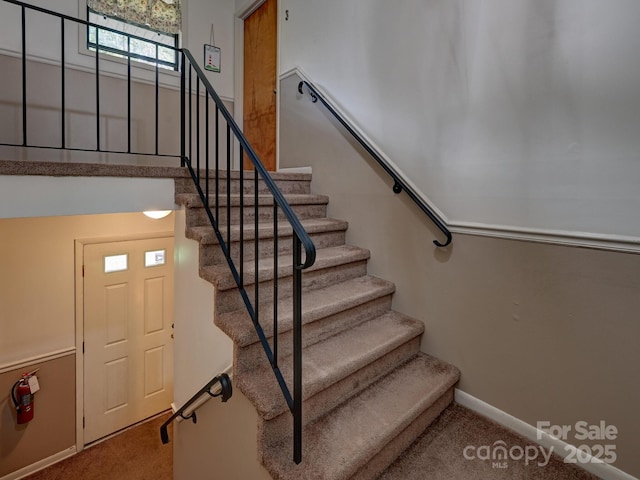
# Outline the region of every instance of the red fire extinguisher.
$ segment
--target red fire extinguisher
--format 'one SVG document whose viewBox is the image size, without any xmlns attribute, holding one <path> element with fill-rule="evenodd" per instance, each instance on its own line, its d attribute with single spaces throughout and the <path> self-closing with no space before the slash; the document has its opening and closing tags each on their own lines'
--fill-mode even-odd
<svg viewBox="0 0 640 480">
<path fill-rule="evenodd" d="M 31 421 L 34 416 L 34 395 L 29 384 L 29 379 L 31 375 L 27 374 L 23 374 L 21 379 L 14 384 L 11 391 L 11 395 L 17 411 L 17 424 L 25 424 Z"/>
</svg>

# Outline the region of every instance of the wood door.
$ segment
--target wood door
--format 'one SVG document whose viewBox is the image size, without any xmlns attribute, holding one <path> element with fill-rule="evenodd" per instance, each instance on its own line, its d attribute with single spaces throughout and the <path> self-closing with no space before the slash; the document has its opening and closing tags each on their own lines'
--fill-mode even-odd
<svg viewBox="0 0 640 480">
<path fill-rule="evenodd" d="M 173 348 L 172 341 L 173 311 L 173 237 L 84 245 L 84 412 L 85 420 L 84 443 L 89 443 L 170 408 L 173 397 Z"/>
<path fill-rule="evenodd" d="M 243 116 L 244 122 L 243 129 L 246 136 L 260 159 L 268 170 L 272 171 L 276 170 L 276 133 L 277 43 L 277 0 L 267 0 L 244 21 L 244 85 Z M 251 162 L 245 161 L 245 168 L 249 168 Z"/>
</svg>

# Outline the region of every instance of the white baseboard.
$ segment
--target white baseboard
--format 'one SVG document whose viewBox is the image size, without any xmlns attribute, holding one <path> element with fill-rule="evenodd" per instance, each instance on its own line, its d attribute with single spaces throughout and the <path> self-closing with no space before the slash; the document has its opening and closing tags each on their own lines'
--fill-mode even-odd
<svg viewBox="0 0 640 480">
<path fill-rule="evenodd" d="M 72 446 L 51 456 L 34 463 L 0 478 L 0 480 L 17 480 L 21 479 L 61 461 L 77 453 L 76 446 Z"/>
<path fill-rule="evenodd" d="M 519 434 L 531 441 L 553 451 L 563 459 L 577 449 L 563 440 L 558 439 L 535 427 L 456 388 L 455 395 L 455 401 L 462 406 L 474 411 Z M 604 480 L 639 480 L 632 476 L 609 464 L 585 454 L 586 461 L 576 464 L 583 469 L 600 477 Z"/>
</svg>

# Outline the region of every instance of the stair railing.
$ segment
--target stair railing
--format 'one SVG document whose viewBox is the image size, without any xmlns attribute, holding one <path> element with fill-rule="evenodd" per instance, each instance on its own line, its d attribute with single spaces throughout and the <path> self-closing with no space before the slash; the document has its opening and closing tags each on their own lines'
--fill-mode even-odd
<svg viewBox="0 0 640 480">
<path fill-rule="evenodd" d="M 202 203 L 254 326 L 260 342 L 264 350 L 293 417 L 293 458 L 296 464 L 302 460 L 302 271 L 315 263 L 316 252 L 314 244 L 281 192 L 188 49 L 182 49 L 181 96 L 181 148 L 183 163 L 188 167 Z M 290 299 L 293 307 L 293 393 L 289 388 L 280 369 L 278 361 L 278 315 L 277 308 L 279 296 L 278 283 L 279 274 L 278 257 L 279 248 L 278 221 L 282 216 L 293 230 L 292 261 L 293 293 Z M 260 322 L 259 263 L 259 181 L 263 182 L 272 198 L 274 235 L 273 244 L 273 346 L 270 345 Z M 232 256 L 231 245 L 231 174 L 226 174 L 226 219 L 221 219 L 220 210 L 221 196 L 220 181 L 221 163 L 225 163 L 226 171 L 231 172 L 232 148 L 237 144 L 240 162 L 248 161 L 253 169 L 252 174 L 239 168 L 239 219 L 238 268 Z M 244 188 L 245 174 L 253 185 L 253 227 L 254 249 L 253 302 L 246 288 L 244 265 L 244 221 L 245 202 Z M 210 98 L 214 104 L 214 159 L 210 158 Z M 219 135 L 220 120 L 226 122 L 224 142 L 220 142 Z M 204 127 L 201 134 L 201 97 L 204 93 Z M 220 145 L 226 144 L 223 159 L 220 158 Z M 215 188 L 213 193 L 209 190 L 213 179 Z M 204 155 L 201 149 L 204 136 Z M 302 261 L 302 247 L 306 253 Z M 226 239 L 222 228 L 226 226 Z M 215 213 L 210 209 L 213 202 Z M 195 97 L 193 81 L 195 75 Z"/>
<path fill-rule="evenodd" d="M 265 167 L 188 49 L 173 49 L 179 54 L 181 75 L 180 102 L 180 155 L 159 152 L 159 77 L 157 56 L 159 43 L 15 0 L 1 1 L 21 8 L 21 36 L 22 102 L 21 141 L 0 144 L 6 146 L 123 154 L 146 155 L 179 158 L 181 165 L 188 168 L 207 216 L 222 250 L 246 308 L 293 418 L 293 460 L 300 464 L 302 457 L 302 271 L 315 263 L 316 251 L 313 242 Z M 96 97 L 95 116 L 96 139 L 94 148 L 75 148 L 66 142 L 67 87 L 65 76 L 65 26 L 68 22 L 118 33 L 130 39 L 137 39 L 156 45 L 155 80 L 155 150 L 150 152 L 138 151 L 132 144 L 131 103 L 131 60 L 135 55 L 128 53 L 125 60 L 127 65 L 127 150 L 108 150 L 101 138 L 100 60 L 103 53 L 97 38 L 96 43 L 94 72 Z M 30 143 L 28 137 L 27 59 L 26 10 L 31 10 L 60 19 L 61 135 L 60 144 L 47 146 Z M 285 297 L 291 302 L 293 310 L 293 386 L 289 388 L 280 369 L 278 351 L 278 320 L 279 278 L 287 272 L 278 264 L 279 240 L 278 228 L 279 220 L 288 223 L 292 230 L 292 295 Z M 273 244 L 273 337 L 271 346 L 260 321 L 259 209 L 260 205 L 259 182 L 263 183 L 271 200 L 274 233 Z M 237 266 L 232 254 L 231 223 L 231 186 L 232 152 L 236 145 L 238 149 L 240 161 L 249 163 L 253 171 L 249 172 L 239 169 L 240 188 L 239 203 L 240 216 L 238 256 Z M 244 220 L 245 204 L 244 185 L 245 177 L 253 186 L 253 225 L 254 251 L 253 300 L 246 289 L 251 280 L 245 274 Z M 226 176 L 226 219 L 220 216 L 221 176 Z M 210 123 L 210 104 L 212 100 L 216 115 Z M 226 129 L 225 139 L 219 139 L 219 127 Z M 201 121 L 201 106 L 204 102 L 204 122 Z M 214 152 L 214 166 L 210 165 L 211 150 Z M 215 125 L 215 133 L 210 132 L 211 122 Z M 211 193 L 211 180 L 216 188 Z M 226 148 L 221 159 L 220 150 Z"/>
<path fill-rule="evenodd" d="M 176 418 L 180 417 L 185 420 L 191 419 L 194 424 L 197 423 L 197 418 L 195 408 L 187 414 L 184 413 L 205 394 L 211 397 L 221 397 L 221 402 L 227 402 L 231 397 L 233 392 L 231 380 L 226 373 L 222 373 L 211 380 L 190 398 L 183 406 L 176 410 L 173 414 L 160 428 L 161 439 L 163 444 L 169 443 L 168 427 Z M 211 390 L 217 384 L 219 384 L 219 391 L 213 394 Z"/>
<path fill-rule="evenodd" d="M 21 65 L 21 120 L 20 124 L 21 140 L 13 142 L 1 142 L 2 146 L 85 152 L 93 152 L 174 158 L 182 158 L 178 155 L 164 152 L 159 149 L 159 74 L 158 51 L 160 47 L 175 51 L 177 57 L 179 50 L 158 42 L 70 16 L 17 0 L 0 0 L 0 2 L 20 7 L 21 37 L 20 41 L 21 47 L 20 61 Z M 134 148 L 131 116 L 132 104 L 132 70 L 131 59 L 138 57 L 130 52 L 126 59 L 127 105 L 127 148 L 118 150 L 105 148 L 105 141 L 101 134 L 101 76 L 100 61 L 108 49 L 101 46 L 98 40 L 100 31 L 104 31 L 116 33 L 127 38 L 128 45 L 133 40 L 138 40 L 155 46 L 155 70 L 154 86 L 155 90 L 154 133 L 154 146 L 147 151 Z M 57 17 L 60 21 L 60 63 L 60 138 L 58 145 L 39 145 L 30 141 L 28 124 L 27 51 L 28 42 L 27 35 L 27 11 L 39 12 L 51 17 Z M 68 24 L 73 24 L 96 28 L 96 43 L 97 47 L 93 53 L 95 60 L 93 70 L 95 81 L 95 148 L 83 148 L 70 145 L 67 139 L 67 116 L 69 112 L 67 106 L 68 95 L 66 79 L 66 60 L 65 31 Z"/>
<path fill-rule="evenodd" d="M 452 239 L 452 234 L 441 219 L 405 180 L 401 174 L 390 164 L 384 158 L 353 126 L 337 108 L 308 80 L 301 80 L 298 85 L 298 92 L 304 96 L 303 86 L 306 86 L 310 94 L 312 102 L 315 103 L 319 100 L 324 106 L 356 140 L 383 169 L 394 180 L 393 192 L 399 194 L 404 190 L 409 197 L 429 218 L 446 237 L 444 244 L 437 239 L 432 242 L 439 247 L 445 247 L 451 243 Z"/>
</svg>

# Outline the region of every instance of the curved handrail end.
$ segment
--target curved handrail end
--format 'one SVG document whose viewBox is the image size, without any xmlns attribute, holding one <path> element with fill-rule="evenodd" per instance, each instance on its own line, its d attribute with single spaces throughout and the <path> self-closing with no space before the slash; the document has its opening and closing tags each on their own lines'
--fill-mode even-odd
<svg viewBox="0 0 640 480">
<path fill-rule="evenodd" d="M 438 247 L 445 247 L 452 243 L 452 236 L 451 232 L 447 231 L 448 232 L 445 232 L 447 238 L 444 244 L 440 242 L 441 241 L 435 240 L 432 242 Z"/>
<path fill-rule="evenodd" d="M 298 87 L 298 92 L 302 95 L 304 95 L 303 88 L 302 90 L 303 85 L 307 85 L 308 90 L 309 88 L 309 93 L 311 97 L 312 103 L 316 103 L 318 100 L 318 98 L 315 92 L 315 89 L 307 82 L 303 80 L 299 82 Z"/>
<path fill-rule="evenodd" d="M 233 391 L 232 385 L 231 381 L 229 377 L 225 372 L 218 377 L 218 380 L 221 386 L 221 401 L 226 402 L 232 397 Z"/>
<path fill-rule="evenodd" d="M 165 424 L 161 426 L 161 432 L 160 430 L 162 444 L 168 444 L 169 442 L 169 437 L 166 424 Z"/>
</svg>

